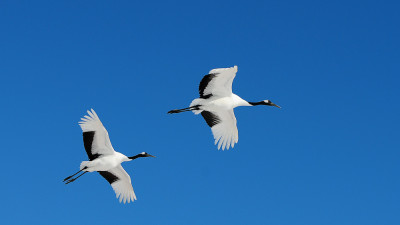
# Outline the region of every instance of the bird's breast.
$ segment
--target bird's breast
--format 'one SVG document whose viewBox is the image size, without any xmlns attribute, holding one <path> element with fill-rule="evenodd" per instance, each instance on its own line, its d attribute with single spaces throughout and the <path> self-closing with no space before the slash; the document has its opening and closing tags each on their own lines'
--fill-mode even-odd
<svg viewBox="0 0 400 225">
<path fill-rule="evenodd" d="M 121 163 L 121 160 L 119 158 L 112 155 L 110 156 L 105 156 L 92 161 L 93 163 L 93 170 L 98 171 L 106 171 L 116 167 L 117 166 Z"/>
<path fill-rule="evenodd" d="M 212 110 L 216 110 L 220 109 L 229 110 L 233 108 L 234 106 L 232 98 L 228 97 L 223 97 L 225 98 L 219 98 L 209 102 L 210 103 L 206 105 Z"/>
</svg>

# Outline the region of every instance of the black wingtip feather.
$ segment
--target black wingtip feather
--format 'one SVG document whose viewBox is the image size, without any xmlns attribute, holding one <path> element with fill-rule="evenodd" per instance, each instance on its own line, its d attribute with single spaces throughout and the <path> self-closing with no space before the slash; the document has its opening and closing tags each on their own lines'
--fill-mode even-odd
<svg viewBox="0 0 400 225">
<path fill-rule="evenodd" d="M 112 173 L 111 172 L 103 171 L 98 171 L 100 174 L 102 176 L 111 184 L 119 180 L 119 178 Z"/>
<path fill-rule="evenodd" d="M 217 76 L 217 74 L 207 74 L 209 75 L 205 75 L 202 79 L 199 86 L 199 93 L 201 98 L 204 98 L 205 97 L 204 92 L 205 89 L 211 80 Z"/>
<path fill-rule="evenodd" d="M 95 131 L 90 131 L 86 132 L 83 132 L 83 138 L 84 146 L 88 156 L 89 160 L 91 160 L 91 161 L 99 157 L 101 155 L 99 154 L 93 154 L 92 151 L 92 145 L 95 133 Z"/>
<path fill-rule="evenodd" d="M 208 111 L 202 111 L 201 114 L 207 123 L 209 127 L 212 127 L 221 122 L 221 121 L 218 116 Z"/>
</svg>

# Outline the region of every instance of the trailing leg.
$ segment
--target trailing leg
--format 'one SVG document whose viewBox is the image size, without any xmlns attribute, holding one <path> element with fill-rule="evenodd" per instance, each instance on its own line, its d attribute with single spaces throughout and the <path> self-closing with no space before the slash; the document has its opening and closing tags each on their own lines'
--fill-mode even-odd
<svg viewBox="0 0 400 225">
<path fill-rule="evenodd" d="M 167 113 L 170 114 L 179 113 L 189 111 L 195 110 L 199 110 L 200 105 L 194 105 L 196 106 L 186 107 L 188 108 L 178 109 L 171 110 Z"/>
<path fill-rule="evenodd" d="M 83 168 L 76 173 L 70 176 L 67 177 L 62 181 L 65 182 L 70 179 L 74 176 L 81 172 L 88 167 L 85 167 Z"/>
<path fill-rule="evenodd" d="M 89 171 L 86 171 L 84 172 L 75 178 L 69 180 L 64 184 L 68 184 L 74 181 Z"/>
</svg>

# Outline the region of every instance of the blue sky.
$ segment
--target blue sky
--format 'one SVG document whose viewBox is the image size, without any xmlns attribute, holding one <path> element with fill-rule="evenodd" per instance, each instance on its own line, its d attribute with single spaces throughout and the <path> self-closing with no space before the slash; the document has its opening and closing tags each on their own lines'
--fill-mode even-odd
<svg viewBox="0 0 400 225">
<path fill-rule="evenodd" d="M 398 1 L 148 1 L 7 1 L 0 2 L 0 84 L 2 153 L 1 218 L 3 224 L 243 224 L 305 225 L 354 224 L 400 224 L 399 137 L 399 126 L 400 18 Z M 235 112 L 238 122 L 239 142 L 232 151 L 218 151 L 214 145 L 211 131 L 201 117 L 188 113 L 168 115 L 167 110 L 188 106 L 192 99 L 198 96 L 197 87 L 202 77 L 211 69 L 238 65 L 239 69 L 233 85 L 233 92 L 250 101 L 269 99 L 283 108 L 257 107 L 236 108 Z M 88 108 L 94 108 L 108 130 L 115 149 L 127 155 L 134 155 L 143 151 L 156 155 L 155 159 L 139 159 L 123 165 L 131 177 L 138 200 L 128 205 L 119 204 L 110 186 L 97 174 L 89 174 L 72 184 L 64 185 L 61 180 L 77 170 L 81 161 L 87 159 L 78 122 Z"/>
</svg>

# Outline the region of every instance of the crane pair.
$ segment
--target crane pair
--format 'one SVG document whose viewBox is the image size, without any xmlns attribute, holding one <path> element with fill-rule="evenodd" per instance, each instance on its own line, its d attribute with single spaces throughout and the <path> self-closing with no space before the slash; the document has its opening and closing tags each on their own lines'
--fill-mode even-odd
<svg viewBox="0 0 400 225">
<path fill-rule="evenodd" d="M 269 100 L 265 100 L 257 102 L 249 102 L 244 100 L 237 95 L 232 93 L 232 84 L 237 72 L 237 66 L 227 68 L 220 68 L 211 70 L 208 75 L 204 76 L 199 85 L 199 91 L 200 97 L 193 100 L 189 107 L 181 109 L 175 109 L 168 112 L 170 114 L 192 111 L 196 114 L 201 114 L 212 131 L 215 140 L 215 144 L 218 144 L 218 149 L 224 150 L 234 146 L 238 141 L 238 132 L 236 124 L 236 120 L 233 109 L 239 106 L 252 106 L 263 105 L 281 108 Z M 83 161 L 78 172 L 64 179 L 65 184 L 69 184 L 86 173 L 96 171 L 108 181 L 114 190 L 119 201 L 124 203 L 136 200 L 136 196 L 133 190 L 130 177 L 120 164 L 123 162 L 130 161 L 142 157 L 156 157 L 145 152 L 129 157 L 115 151 L 111 144 L 108 133 L 95 111 L 92 109 L 81 120 L 79 124 L 83 132 L 83 137 L 84 145 L 89 161 Z"/>
</svg>

